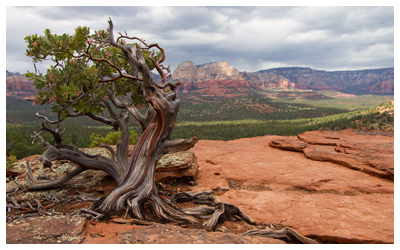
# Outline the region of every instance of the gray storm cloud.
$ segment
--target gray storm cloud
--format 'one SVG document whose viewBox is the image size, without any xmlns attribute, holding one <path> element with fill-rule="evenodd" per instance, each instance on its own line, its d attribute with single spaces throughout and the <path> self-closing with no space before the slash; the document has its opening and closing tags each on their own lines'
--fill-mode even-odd
<svg viewBox="0 0 400 250">
<path fill-rule="evenodd" d="M 6 7 L 6 29 L 7 71 L 23 73 L 34 68 L 31 62 L 24 54 L 26 49 L 25 36 L 31 34 L 43 34 L 44 28 L 49 28 L 54 33 L 73 33 L 76 26 L 87 26 L 94 30 L 107 28 L 107 21 L 110 16 L 113 20 L 115 31 L 127 32 L 129 35 L 142 37 L 149 42 L 158 42 L 167 51 L 167 62 L 174 70 L 180 62 L 189 60 L 199 64 L 215 61 L 226 61 L 241 71 L 253 71 L 282 66 L 307 66 L 315 69 L 336 70 L 394 67 L 394 7 L 223 7 L 135 7 L 131 6 L 123 7 L 90 6 L 88 7 Z"/>
</svg>

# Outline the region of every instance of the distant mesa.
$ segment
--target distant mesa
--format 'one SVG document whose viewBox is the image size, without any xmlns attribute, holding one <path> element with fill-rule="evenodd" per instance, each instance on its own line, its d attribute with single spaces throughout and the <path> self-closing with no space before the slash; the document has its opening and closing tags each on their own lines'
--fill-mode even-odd
<svg viewBox="0 0 400 250">
<path fill-rule="evenodd" d="M 279 76 L 273 73 L 241 73 L 235 67 L 230 66 L 228 62 L 216 62 L 199 65 L 194 65 L 193 62 L 187 61 L 178 65 L 177 69 L 173 73 L 172 80 L 180 80 L 185 84 L 178 89 L 184 93 L 191 92 L 214 95 L 240 95 L 253 89 L 258 90 L 262 90 L 265 88 L 272 88 L 279 87 L 285 89 L 294 88 L 296 85 L 284 77 Z"/>
<path fill-rule="evenodd" d="M 238 70 L 231 66 L 230 67 L 228 62 L 216 62 L 195 66 L 193 62 L 184 62 L 179 64 L 176 70 L 173 72 L 172 79 L 178 79 L 182 81 L 190 82 L 197 81 L 222 80 L 242 80 L 242 79 Z"/>
<path fill-rule="evenodd" d="M 23 75 L 19 73 L 13 73 L 6 71 L 6 88 L 7 90 L 6 95 L 8 96 L 12 96 L 20 98 L 24 98 L 33 96 L 35 93 L 35 87 L 31 81 L 30 81 Z"/>
<path fill-rule="evenodd" d="M 290 81 L 296 83 L 296 88 L 301 89 L 309 89 L 318 91 L 329 90 L 337 91 L 350 94 L 394 94 L 394 68 L 372 69 L 367 70 L 345 71 L 328 71 L 316 70 L 308 68 L 294 67 L 290 67 L 286 68 L 278 68 L 259 71 L 258 73 L 274 73 L 286 78 Z"/>
<path fill-rule="evenodd" d="M 11 73 L 7 71 L 6 72 L 6 82 L 7 90 L 24 90 L 33 91 L 36 89 L 35 88 L 31 82 L 21 74 L 19 73 Z"/>
</svg>

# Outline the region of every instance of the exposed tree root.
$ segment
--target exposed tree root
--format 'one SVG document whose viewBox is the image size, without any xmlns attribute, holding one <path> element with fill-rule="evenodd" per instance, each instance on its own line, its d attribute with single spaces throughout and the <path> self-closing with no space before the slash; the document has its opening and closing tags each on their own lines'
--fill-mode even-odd
<svg viewBox="0 0 400 250">
<path fill-rule="evenodd" d="M 177 202 L 191 202 L 204 205 L 207 205 L 182 210 L 186 213 L 194 215 L 206 220 L 202 226 L 206 229 L 217 231 L 223 223 L 231 218 L 241 219 L 251 225 L 256 225 L 256 222 L 242 212 L 242 210 L 234 205 L 227 203 L 219 202 L 217 198 L 213 196 L 211 191 L 206 191 L 192 194 L 185 192 L 178 193 L 169 198 L 170 201 Z M 283 225 L 277 226 L 271 223 L 269 226 L 264 229 L 257 229 L 251 230 L 243 234 L 245 236 L 257 236 L 281 239 L 296 243 L 313 244 L 318 244 L 318 242 L 302 235 L 293 229 L 288 227 L 284 227 Z"/>
<path fill-rule="evenodd" d="M 318 242 L 302 235 L 292 228 L 282 226 L 277 226 L 271 223 L 269 226 L 264 229 L 259 229 L 251 230 L 243 234 L 245 236 L 257 236 L 273 238 L 278 239 L 283 239 L 288 240 L 294 242 L 298 242 L 306 244 L 319 244 Z"/>
<path fill-rule="evenodd" d="M 145 225 L 149 225 L 155 223 L 143 215 L 145 211 L 144 207 L 147 203 L 157 218 L 162 221 L 174 222 L 183 227 L 206 229 L 208 231 L 227 231 L 222 225 L 227 221 L 233 219 L 238 220 L 242 220 L 253 226 L 254 229 L 243 233 L 244 236 L 256 236 L 280 239 L 294 243 L 317 244 L 318 242 L 302 235 L 293 229 L 282 225 L 269 224 L 263 229 L 252 219 L 244 213 L 241 209 L 234 205 L 220 201 L 214 196 L 212 191 L 207 191 L 195 193 L 181 192 L 174 195 L 165 200 L 158 196 L 154 189 L 147 198 L 139 196 L 124 199 L 126 202 L 126 213 L 130 211 L 134 218 L 126 219 L 126 214 L 124 221 L 117 221 L 117 223 L 132 223 Z M 73 198 L 85 201 L 94 201 L 87 209 L 80 209 L 74 216 L 82 216 L 95 221 L 108 218 L 108 212 L 100 208 L 103 203 L 103 199 L 95 198 L 90 198 L 85 192 Z M 79 167 L 62 178 L 48 182 L 43 182 L 39 181 L 33 176 L 31 168 L 27 162 L 26 176 L 30 189 L 40 189 L 58 186 L 87 169 Z M 201 206 L 189 208 L 181 208 L 175 205 L 177 203 L 186 203 L 190 202 Z M 10 200 L 14 209 L 20 205 Z M 55 197 L 51 197 L 51 201 L 55 202 L 59 202 Z M 139 201 L 138 197 L 142 200 L 140 204 L 134 204 Z M 38 209 L 42 206 L 37 202 Z"/>
</svg>

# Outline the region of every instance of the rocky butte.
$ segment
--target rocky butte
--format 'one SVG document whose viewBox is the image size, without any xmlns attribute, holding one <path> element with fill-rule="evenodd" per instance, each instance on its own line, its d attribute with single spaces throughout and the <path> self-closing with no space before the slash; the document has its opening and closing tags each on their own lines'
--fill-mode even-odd
<svg viewBox="0 0 400 250">
<path fill-rule="evenodd" d="M 6 80 L 7 96 L 19 97 L 20 98 L 33 96 L 35 92 L 35 88 L 31 81 L 30 81 L 21 74 L 17 73 L 13 73 L 6 71 Z"/>
<path fill-rule="evenodd" d="M 262 90 L 265 88 L 279 87 L 285 89 L 292 88 L 296 85 L 290 82 L 285 78 L 273 73 L 264 73 L 260 74 L 254 73 L 241 73 L 235 67 L 230 66 L 228 62 L 216 62 L 200 65 L 194 65 L 194 62 L 182 62 L 173 73 L 172 78 L 175 81 L 180 80 L 185 84 L 179 88 L 183 93 L 190 92 L 212 95 L 238 95 L 243 94 L 253 89 L 258 90 Z"/>
<path fill-rule="evenodd" d="M 178 65 L 178 68 L 174 72 L 172 78 L 177 79 L 184 81 L 190 82 L 197 81 L 220 80 L 232 80 L 230 79 L 242 80 L 242 79 L 238 70 L 231 66 L 230 67 L 228 62 L 216 62 L 195 66 L 193 62 L 187 61 L 189 62 L 184 62 Z"/>
</svg>

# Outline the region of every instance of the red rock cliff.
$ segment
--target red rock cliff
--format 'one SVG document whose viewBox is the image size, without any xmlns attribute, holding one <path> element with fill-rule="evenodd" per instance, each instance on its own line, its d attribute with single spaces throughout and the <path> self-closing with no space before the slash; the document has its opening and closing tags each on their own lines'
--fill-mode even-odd
<svg viewBox="0 0 400 250">
<path fill-rule="evenodd" d="M 7 71 L 6 74 L 6 80 L 7 96 L 20 97 L 24 97 L 33 95 L 35 92 L 35 88 L 31 81 L 30 81 L 21 74 L 17 73 L 11 73 Z"/>
<path fill-rule="evenodd" d="M 204 94 L 220 95 L 224 95 L 227 93 L 240 92 L 244 92 L 252 88 L 249 82 L 242 78 L 238 70 L 231 66 L 230 66 L 228 62 L 218 62 L 195 66 L 192 62 L 184 62 L 179 64 L 177 69 L 173 72 L 172 79 L 175 80 L 179 80 L 185 83 L 179 90 L 185 93 L 193 91 Z"/>
</svg>

